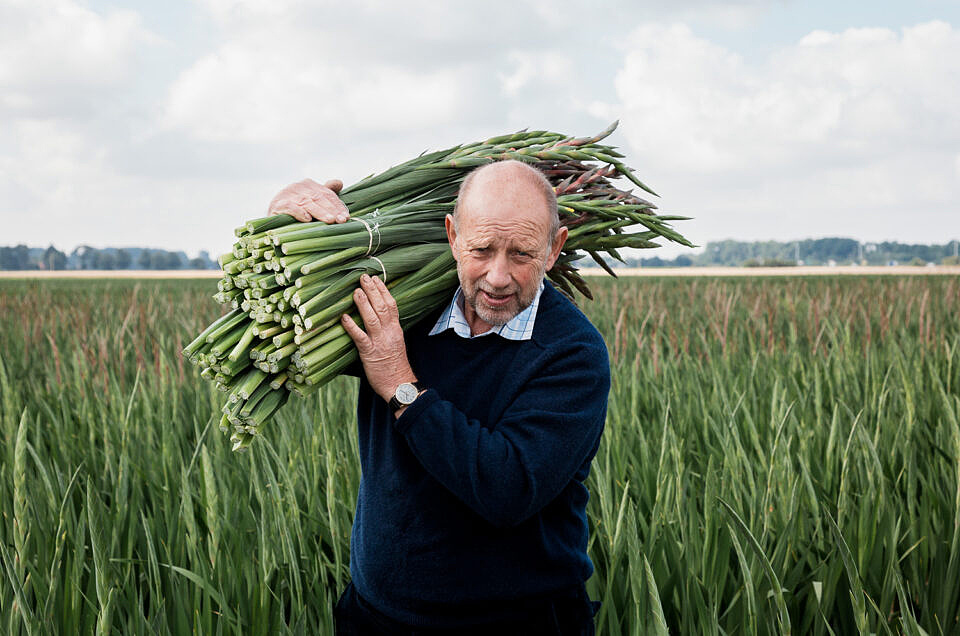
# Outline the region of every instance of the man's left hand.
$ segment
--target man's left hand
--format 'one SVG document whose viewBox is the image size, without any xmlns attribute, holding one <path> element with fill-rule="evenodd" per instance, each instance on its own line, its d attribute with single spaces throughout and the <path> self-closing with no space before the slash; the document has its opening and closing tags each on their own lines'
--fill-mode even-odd
<svg viewBox="0 0 960 636">
<path fill-rule="evenodd" d="M 344 314 L 341 319 L 343 326 L 356 345 L 367 379 L 374 391 L 386 401 L 392 399 L 399 384 L 417 381 L 407 357 L 403 333 L 400 323 L 397 304 L 384 283 L 378 277 L 361 276 L 361 287 L 354 292 L 354 300 L 364 324 L 365 331 L 359 327 L 349 315 Z"/>
</svg>

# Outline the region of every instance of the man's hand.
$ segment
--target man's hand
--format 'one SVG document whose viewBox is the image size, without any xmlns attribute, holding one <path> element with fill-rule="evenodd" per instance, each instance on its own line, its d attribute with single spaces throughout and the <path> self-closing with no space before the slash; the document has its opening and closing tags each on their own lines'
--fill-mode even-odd
<svg viewBox="0 0 960 636">
<path fill-rule="evenodd" d="M 388 402 L 393 397 L 398 386 L 405 382 L 413 382 L 417 380 L 407 358 L 397 304 L 384 283 L 378 278 L 364 274 L 361 278 L 361 288 L 354 291 L 354 300 L 367 331 L 362 330 L 349 315 L 344 314 L 341 319 L 343 326 L 356 345 L 368 381 L 375 392 Z"/>
<path fill-rule="evenodd" d="M 274 198 L 268 208 L 268 215 L 283 214 L 288 214 L 300 221 L 307 222 L 315 219 L 330 224 L 348 221 L 349 213 L 345 204 L 338 198 L 337 194 L 343 187 L 343 182 L 337 179 L 329 180 L 322 186 L 309 178 L 283 188 Z"/>
</svg>

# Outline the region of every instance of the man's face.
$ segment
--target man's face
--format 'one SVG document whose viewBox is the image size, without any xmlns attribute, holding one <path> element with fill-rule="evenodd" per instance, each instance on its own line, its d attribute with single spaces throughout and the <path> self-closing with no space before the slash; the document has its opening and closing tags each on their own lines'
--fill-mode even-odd
<svg viewBox="0 0 960 636">
<path fill-rule="evenodd" d="M 555 261 L 566 235 L 565 228 L 558 234 L 559 242 L 550 240 L 551 224 L 546 202 L 536 186 L 528 182 L 498 178 L 480 180 L 481 174 L 461 202 L 456 227 L 449 217 L 447 228 L 465 301 L 483 322 L 493 327 L 504 324 L 528 307 L 534 299 L 545 272 Z"/>
</svg>

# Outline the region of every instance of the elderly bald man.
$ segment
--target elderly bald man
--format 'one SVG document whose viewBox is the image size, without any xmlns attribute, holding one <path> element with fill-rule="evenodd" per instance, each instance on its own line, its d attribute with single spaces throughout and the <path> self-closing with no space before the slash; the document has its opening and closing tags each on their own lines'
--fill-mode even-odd
<svg viewBox="0 0 960 636">
<path fill-rule="evenodd" d="M 568 232 L 559 222 L 554 191 L 540 171 L 514 160 L 479 167 L 464 180 L 454 212 L 445 219 L 449 243 L 457 264 L 460 286 L 447 307 L 403 334 L 394 300 L 379 278 L 363 277 L 354 297 L 365 328 L 344 315 L 343 324 L 359 349 L 362 371 L 357 408 L 361 477 L 351 543 L 351 578 L 334 611 L 337 634 L 593 634 L 597 603 L 589 600 L 584 585 L 594 568 L 587 554 L 586 479 L 603 430 L 610 379 L 606 347 L 599 333 L 578 309 L 543 278 L 558 257 Z M 288 213 L 302 220 L 347 221 L 347 208 L 335 197 L 341 182 L 303 182 L 288 187 L 272 201 L 270 213 Z"/>
</svg>

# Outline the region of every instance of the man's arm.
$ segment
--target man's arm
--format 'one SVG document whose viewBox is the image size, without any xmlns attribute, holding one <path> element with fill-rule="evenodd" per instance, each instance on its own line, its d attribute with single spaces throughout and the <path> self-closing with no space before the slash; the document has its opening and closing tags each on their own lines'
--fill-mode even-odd
<svg viewBox="0 0 960 636">
<path fill-rule="evenodd" d="M 517 399 L 492 429 L 481 425 L 435 391 L 429 390 L 418 398 L 394 423 L 425 470 L 473 510 L 493 525 L 507 527 L 519 524 L 540 510 L 559 495 L 582 465 L 595 452 L 604 424 L 609 383 L 605 352 L 583 346 L 547 361 L 537 376 L 520 389 Z"/>
</svg>

